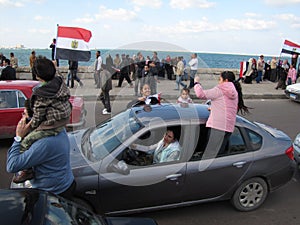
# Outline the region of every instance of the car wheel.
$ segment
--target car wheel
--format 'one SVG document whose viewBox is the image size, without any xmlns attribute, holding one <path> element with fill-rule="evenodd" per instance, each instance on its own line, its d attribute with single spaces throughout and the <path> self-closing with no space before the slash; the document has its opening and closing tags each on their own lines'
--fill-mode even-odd
<svg viewBox="0 0 300 225">
<path fill-rule="evenodd" d="M 259 178 L 252 178 L 242 183 L 237 189 L 234 193 L 233 198 L 232 196 L 231 202 L 236 209 L 240 211 L 250 211 L 255 209 L 261 206 L 265 200 L 268 194 L 268 188 L 267 184 L 263 179 Z"/>
</svg>

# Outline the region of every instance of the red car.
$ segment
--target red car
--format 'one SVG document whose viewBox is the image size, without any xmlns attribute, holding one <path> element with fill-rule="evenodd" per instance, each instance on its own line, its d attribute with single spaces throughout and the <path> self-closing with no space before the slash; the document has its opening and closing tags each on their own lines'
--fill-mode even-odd
<svg viewBox="0 0 300 225">
<path fill-rule="evenodd" d="M 39 81 L 27 80 L 16 80 L 12 81 L 0 81 L 0 139 L 15 137 L 15 132 L 16 126 L 18 122 L 21 118 L 24 110 L 24 104 L 25 100 L 31 97 L 33 88 L 40 83 Z M 74 128 L 79 128 L 83 126 L 85 122 L 86 111 L 84 107 L 84 101 L 82 97 L 71 96 L 69 99 L 73 107 L 69 125 L 67 123 L 67 129 L 70 130 Z"/>
</svg>

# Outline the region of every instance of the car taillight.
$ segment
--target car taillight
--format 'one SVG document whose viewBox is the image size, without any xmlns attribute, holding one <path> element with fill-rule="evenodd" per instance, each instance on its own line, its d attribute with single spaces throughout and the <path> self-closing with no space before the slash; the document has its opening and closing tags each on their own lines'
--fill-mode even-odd
<svg viewBox="0 0 300 225">
<path fill-rule="evenodd" d="M 292 160 L 294 160 L 294 151 L 293 146 L 290 146 L 285 152 L 286 155 Z"/>
</svg>

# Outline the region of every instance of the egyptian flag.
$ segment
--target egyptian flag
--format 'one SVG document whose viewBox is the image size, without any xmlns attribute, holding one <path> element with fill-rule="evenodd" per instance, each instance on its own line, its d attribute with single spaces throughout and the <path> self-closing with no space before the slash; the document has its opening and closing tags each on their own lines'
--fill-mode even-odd
<svg viewBox="0 0 300 225">
<path fill-rule="evenodd" d="M 285 40 L 284 43 L 281 53 L 292 54 L 300 54 L 300 45 L 297 44 L 287 40 Z"/>
<path fill-rule="evenodd" d="M 91 31 L 82 28 L 74 27 L 70 27 L 58 26 L 57 36 L 56 51 L 56 58 L 58 59 L 62 59 L 74 61 L 89 61 L 91 57 L 91 53 L 89 47 L 89 42 L 92 35 Z"/>
</svg>

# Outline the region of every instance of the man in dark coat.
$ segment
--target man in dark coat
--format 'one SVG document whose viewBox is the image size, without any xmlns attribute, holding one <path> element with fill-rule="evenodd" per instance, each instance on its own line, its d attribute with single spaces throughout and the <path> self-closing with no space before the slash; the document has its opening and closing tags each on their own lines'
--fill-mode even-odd
<svg viewBox="0 0 300 225">
<path fill-rule="evenodd" d="M 1 75 L 0 80 L 16 80 L 16 73 L 15 69 L 11 67 L 10 62 L 10 60 L 8 59 L 4 59 L 3 62 L 3 66 L 5 67 L 2 71 Z"/>
</svg>

